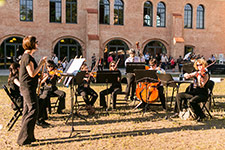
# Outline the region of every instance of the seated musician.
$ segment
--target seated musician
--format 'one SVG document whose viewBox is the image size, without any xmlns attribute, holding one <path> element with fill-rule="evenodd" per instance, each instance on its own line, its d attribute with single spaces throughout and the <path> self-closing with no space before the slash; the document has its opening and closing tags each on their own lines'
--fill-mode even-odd
<svg viewBox="0 0 225 150">
<path fill-rule="evenodd" d="M 117 93 L 121 92 L 122 90 L 120 79 L 121 75 L 120 71 L 119 70 L 120 76 L 119 78 L 118 76 L 118 81 L 111 84 L 113 85 L 109 86 L 111 87 L 100 92 L 100 106 L 103 106 L 103 108 L 107 108 L 106 101 L 105 102 L 105 97 L 107 94 L 111 94 L 112 92 L 113 105 L 113 109 L 116 109 L 116 103 Z M 109 66 L 109 69 L 112 71 L 116 71 L 117 69 L 115 61 L 112 61 Z"/>
<path fill-rule="evenodd" d="M 97 98 L 98 98 L 98 94 L 90 87 L 90 81 L 92 81 L 93 83 L 94 79 L 92 73 L 88 73 L 88 69 L 87 64 L 84 63 L 81 67 L 81 71 L 86 71 L 86 74 L 83 80 L 83 83 L 79 85 L 77 90 L 79 94 L 83 97 L 83 101 L 84 100 L 86 104 L 86 108 L 89 114 L 93 114 L 94 112 L 94 104 Z M 89 97 L 90 95 L 90 99 Z"/>
<path fill-rule="evenodd" d="M 53 60 L 48 60 L 47 63 L 47 73 L 43 75 L 43 80 L 42 78 L 41 83 L 43 86 L 43 91 L 39 96 L 39 111 L 38 120 L 38 124 L 43 125 L 45 124 L 48 125 L 44 120 L 47 119 L 47 115 L 46 108 L 48 105 L 48 101 L 52 95 L 57 96 L 58 96 L 59 101 L 59 105 L 57 111 L 58 114 L 62 114 L 62 110 L 65 109 L 65 101 L 66 93 L 63 91 L 58 89 L 56 85 L 56 82 L 61 78 L 58 74 L 58 72 L 56 68 L 55 69 L 55 64 Z"/>
<path fill-rule="evenodd" d="M 194 69 L 195 67 L 196 71 L 189 74 L 187 73 L 184 74 L 185 79 L 194 78 L 194 81 L 193 86 L 191 91 L 188 91 L 180 93 L 177 94 L 176 99 L 177 104 L 179 113 L 181 110 L 182 112 L 182 102 L 188 100 L 190 104 L 192 110 L 196 116 L 196 120 L 199 121 L 201 121 L 204 117 L 205 119 L 205 115 L 199 105 L 200 102 L 203 102 L 207 100 L 208 90 L 205 86 L 207 82 L 209 79 L 209 75 L 206 68 L 205 68 L 207 65 L 206 61 L 203 59 L 197 59 L 194 64 Z"/>
<path fill-rule="evenodd" d="M 19 75 L 19 69 L 20 65 L 17 63 L 12 63 L 9 68 L 9 71 L 8 84 L 10 88 L 11 89 L 9 89 L 12 96 L 15 100 L 16 104 L 21 108 L 23 107 L 23 99 L 20 93 L 19 86 L 20 88 Z M 13 103 L 12 106 L 12 107 L 15 111 L 16 109 L 16 105 L 15 107 Z"/>
<path fill-rule="evenodd" d="M 165 73 L 165 70 L 159 67 L 157 67 L 157 60 L 155 59 L 150 59 L 149 63 L 150 67 L 149 70 L 157 70 L 156 73 L 163 74 Z M 162 85 L 160 83 L 157 87 L 158 92 L 159 96 L 163 109 L 166 109 L 165 100 L 164 89 Z"/>
<path fill-rule="evenodd" d="M 127 83 L 126 94 L 125 99 L 128 99 L 128 97 L 130 94 L 130 89 L 132 88 L 130 99 L 133 100 L 134 98 L 135 90 L 136 90 L 135 75 L 134 73 L 127 73 L 126 75 L 127 79 Z M 129 54 L 131 55 L 126 59 L 125 64 L 126 66 L 127 62 L 140 62 L 140 58 L 136 56 L 135 55 L 135 51 L 134 49 L 130 49 Z"/>
</svg>

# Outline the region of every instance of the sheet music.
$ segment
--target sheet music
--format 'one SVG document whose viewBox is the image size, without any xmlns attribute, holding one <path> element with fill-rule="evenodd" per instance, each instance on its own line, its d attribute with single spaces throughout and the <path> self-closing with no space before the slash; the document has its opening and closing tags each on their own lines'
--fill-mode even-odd
<svg viewBox="0 0 225 150">
<path fill-rule="evenodd" d="M 73 59 L 73 60 L 68 69 L 65 73 L 73 74 L 75 77 L 78 72 L 81 66 L 85 60 L 85 58 L 80 58 L 78 59 Z M 69 84 L 73 77 L 66 77 L 63 84 L 66 86 L 69 86 Z"/>
</svg>

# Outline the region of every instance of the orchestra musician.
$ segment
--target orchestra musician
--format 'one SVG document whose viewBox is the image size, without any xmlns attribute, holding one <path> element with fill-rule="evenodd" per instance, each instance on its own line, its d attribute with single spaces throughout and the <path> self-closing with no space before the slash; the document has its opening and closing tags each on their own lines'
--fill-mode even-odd
<svg viewBox="0 0 225 150">
<path fill-rule="evenodd" d="M 50 97 L 53 95 L 58 97 L 59 101 L 59 105 L 57 111 L 58 114 L 62 114 L 62 110 L 65 109 L 65 101 L 66 93 L 63 91 L 58 89 L 56 85 L 57 81 L 61 79 L 61 77 L 59 73 L 53 60 L 48 60 L 47 63 L 47 73 L 45 73 L 42 80 L 41 81 L 41 85 L 43 85 L 43 91 L 39 96 L 39 112 L 37 125 L 50 125 L 44 121 L 47 117 L 46 107 L 48 106 L 48 102 L 50 101 Z"/>
<path fill-rule="evenodd" d="M 10 88 L 10 92 L 12 96 L 15 100 L 16 104 L 21 108 L 23 107 L 23 99 L 20 93 L 19 86 L 20 88 L 19 75 L 19 69 L 20 65 L 17 63 L 12 63 L 9 68 L 9 71 L 8 84 Z M 12 107 L 15 111 L 16 110 L 16 106 L 12 103 Z"/>
<path fill-rule="evenodd" d="M 23 96 L 24 101 L 23 106 L 22 126 L 18 137 L 17 142 L 19 146 L 30 144 L 35 141 L 36 141 L 34 134 L 35 122 L 36 122 L 38 105 L 37 100 L 36 90 L 38 82 L 38 73 L 41 69 L 44 64 L 46 63 L 47 57 L 43 57 L 40 61 L 38 66 L 33 56 L 34 52 L 38 51 L 38 42 L 34 36 L 27 36 L 23 39 L 23 43 L 22 45 L 25 51 L 24 52 L 21 59 L 20 66 L 19 78 L 20 84 L 20 91 Z"/>
<path fill-rule="evenodd" d="M 126 75 L 127 79 L 127 83 L 126 94 L 125 99 L 128 99 L 128 97 L 130 94 L 130 90 L 132 87 L 130 99 L 133 100 L 136 88 L 135 78 L 135 74 L 133 73 L 127 73 Z M 129 54 L 130 56 L 125 60 L 125 64 L 126 66 L 127 62 L 140 62 L 140 58 L 137 56 L 135 56 L 135 51 L 134 49 L 130 49 Z"/>
<path fill-rule="evenodd" d="M 98 98 L 98 94 L 90 87 L 90 81 L 94 82 L 93 74 L 92 73 L 88 73 L 88 67 L 86 63 L 84 63 L 81 67 L 81 71 L 86 71 L 86 73 L 84 79 L 83 78 L 83 83 L 79 85 L 77 90 L 79 94 L 83 97 L 83 101 L 84 100 L 86 104 L 86 108 L 89 114 L 93 114 L 95 110 L 94 108 L 94 104 L 97 98 Z M 90 98 L 89 100 L 89 96 L 90 94 Z"/>
<path fill-rule="evenodd" d="M 187 73 L 184 74 L 184 78 L 188 79 L 190 78 L 194 78 L 194 82 L 192 85 L 191 90 L 182 93 L 178 93 L 176 97 L 177 107 L 179 112 L 182 111 L 182 103 L 183 101 L 187 101 L 189 98 L 189 102 L 192 110 L 196 116 L 196 121 L 200 121 L 206 117 L 199 105 L 200 102 L 203 102 L 207 100 L 208 90 L 206 86 L 205 86 L 209 79 L 209 73 L 208 73 L 206 68 L 205 67 L 207 66 L 207 62 L 203 59 L 199 59 L 195 61 L 194 66 L 194 67 L 196 71 L 189 74 Z"/>
<path fill-rule="evenodd" d="M 113 109 L 116 109 L 116 103 L 117 93 L 121 92 L 122 90 L 121 81 L 120 77 L 121 79 L 121 72 L 118 70 L 120 74 L 118 78 L 117 82 L 112 83 L 112 85 L 110 86 L 111 87 L 100 92 L 100 106 L 101 106 L 105 109 L 107 108 L 106 101 L 105 102 L 105 97 L 107 94 L 111 94 L 112 92 L 113 105 Z M 117 71 L 117 66 L 115 62 L 116 61 L 112 61 L 109 66 L 109 69 L 112 71 Z"/>
<path fill-rule="evenodd" d="M 165 74 L 165 70 L 159 67 L 159 65 L 157 68 L 157 60 L 153 58 L 154 59 L 150 59 L 149 64 L 150 65 L 149 70 L 157 70 L 156 73 L 163 74 Z M 159 84 L 157 87 L 157 89 L 159 93 L 158 93 L 162 106 L 164 110 L 166 109 L 165 100 L 164 90 L 163 85 Z"/>
</svg>

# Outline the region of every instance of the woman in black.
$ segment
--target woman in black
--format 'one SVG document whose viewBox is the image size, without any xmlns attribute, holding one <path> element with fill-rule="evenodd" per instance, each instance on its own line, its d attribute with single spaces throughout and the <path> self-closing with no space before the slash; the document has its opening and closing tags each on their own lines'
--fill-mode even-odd
<svg viewBox="0 0 225 150">
<path fill-rule="evenodd" d="M 19 75 L 19 69 L 20 65 L 17 63 L 12 63 L 9 68 L 9 70 L 10 74 L 9 72 L 8 84 L 10 87 L 10 92 L 12 96 L 15 100 L 17 104 L 19 107 L 20 108 L 24 107 L 23 106 L 22 97 L 20 93 L 19 86 L 20 88 Z M 12 105 L 13 109 L 16 109 L 16 106 Z"/>
<path fill-rule="evenodd" d="M 206 83 L 207 83 L 209 79 L 209 75 L 206 69 L 205 68 L 207 65 L 206 61 L 203 59 L 197 59 L 194 64 L 195 72 L 189 74 L 187 73 L 184 74 L 185 79 L 194 78 L 194 84 L 193 82 L 191 89 L 193 89 L 186 92 L 180 93 L 177 94 L 176 99 L 177 104 L 179 113 L 181 111 L 183 110 L 182 105 L 183 101 L 186 102 L 189 100 L 190 105 L 193 112 L 195 113 L 197 122 L 198 121 L 201 121 L 205 116 L 202 110 L 199 105 L 200 102 L 203 102 L 207 100 L 208 92 L 208 88 L 207 90 Z"/>
<path fill-rule="evenodd" d="M 28 144 L 37 140 L 35 139 L 34 134 L 34 129 L 37 116 L 37 107 L 38 107 L 37 103 L 37 99 L 36 90 L 38 82 L 38 77 L 37 75 L 46 61 L 47 57 L 43 57 L 40 61 L 38 66 L 33 56 L 31 55 L 38 50 L 38 41 L 36 41 L 36 37 L 32 36 L 28 36 L 23 39 L 23 43 L 24 53 L 21 59 L 20 66 L 19 78 L 20 84 L 20 91 L 22 95 L 24 100 L 23 109 L 22 124 L 20 132 L 18 138 L 17 142 L 20 146 Z"/>
</svg>

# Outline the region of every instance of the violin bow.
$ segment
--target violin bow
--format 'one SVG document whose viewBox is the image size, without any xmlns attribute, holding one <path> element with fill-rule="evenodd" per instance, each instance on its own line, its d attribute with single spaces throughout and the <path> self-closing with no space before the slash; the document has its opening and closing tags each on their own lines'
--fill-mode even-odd
<svg viewBox="0 0 225 150">
<path fill-rule="evenodd" d="M 116 63 L 114 69 L 117 68 L 118 64 L 120 60 L 120 58 L 119 58 Z"/>
<path fill-rule="evenodd" d="M 95 64 L 95 65 L 89 74 L 93 73 L 92 72 L 94 71 L 98 64 L 99 60 L 100 59 L 98 59 Z M 89 76 L 87 80 L 87 83 L 90 79 L 90 75 Z"/>
</svg>

